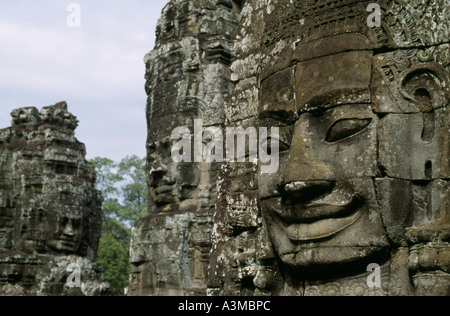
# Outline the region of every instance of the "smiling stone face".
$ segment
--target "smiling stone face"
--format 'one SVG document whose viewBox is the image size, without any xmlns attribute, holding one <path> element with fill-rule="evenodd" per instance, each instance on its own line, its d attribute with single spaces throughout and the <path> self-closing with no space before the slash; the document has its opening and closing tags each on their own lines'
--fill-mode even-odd
<svg viewBox="0 0 450 316">
<path fill-rule="evenodd" d="M 198 195 L 197 188 L 200 181 L 200 167 L 198 163 L 174 163 L 171 156 L 171 149 L 172 141 L 166 139 L 150 145 L 150 171 L 149 173 L 151 181 L 150 183 L 151 195 L 153 203 L 153 209 L 155 213 L 172 211 L 176 211 L 190 204 L 190 202 L 195 203 L 193 200 L 197 199 Z"/>
<path fill-rule="evenodd" d="M 418 0 L 405 1 L 391 0 L 371 1 L 349 0 L 281 0 L 266 2 L 244 2 L 238 38 L 235 42 L 236 58 L 230 67 L 234 88 L 225 103 L 226 126 L 279 127 L 279 147 L 280 167 L 276 173 L 263 175 L 261 165 L 226 165 L 221 167 L 210 270 L 212 289 L 222 295 L 352 295 L 382 295 L 447 294 L 449 289 L 447 259 L 449 252 L 449 132 L 450 60 L 448 40 L 448 6 L 445 1 L 436 0 L 431 7 Z M 368 279 L 372 262 L 381 268 L 381 287 L 370 288 Z M 373 16 L 381 21 L 380 26 L 373 26 Z"/>
<path fill-rule="evenodd" d="M 388 262 L 393 249 L 430 241 L 439 243 L 447 238 L 448 208 L 441 197 L 448 197 L 448 134 L 449 120 L 448 57 L 445 45 L 426 50 L 399 50 L 389 53 L 375 54 L 362 46 L 350 52 L 338 45 L 343 42 L 352 43 L 356 39 L 354 34 L 326 38 L 313 44 L 300 44 L 294 49 L 287 48 L 272 65 L 262 72 L 260 112 L 261 124 L 280 125 L 283 132 L 280 141 L 287 145 L 280 153 L 280 168 L 276 174 L 266 175 L 259 173 L 259 194 L 261 209 L 276 257 L 292 273 L 301 275 L 309 271 L 332 273 L 332 267 L 350 263 L 362 266 L 368 262 Z M 414 282 L 420 292 L 428 278 L 419 273 Z M 438 286 L 436 293 L 446 290 Z"/>
<path fill-rule="evenodd" d="M 78 252 L 83 234 L 83 219 L 82 214 L 53 214 L 53 220 L 48 223 L 47 227 L 53 226 L 54 230 L 49 236 L 48 240 L 46 242 L 46 246 L 49 250 L 53 252 L 60 253 L 73 254 Z"/>
<path fill-rule="evenodd" d="M 382 250 L 389 245 L 384 229 L 377 203 L 373 179 L 378 175 L 377 156 L 377 125 L 379 120 L 368 103 L 370 96 L 371 53 L 366 52 L 347 52 L 319 58 L 298 64 L 294 71 L 296 86 L 295 91 L 299 118 L 295 123 L 291 137 L 290 150 L 281 153 L 282 165 L 276 176 L 260 176 L 260 195 L 262 211 L 275 249 L 283 262 L 289 266 L 298 267 L 318 266 L 334 263 L 344 263 L 366 258 Z M 267 80 L 277 80 L 277 73 Z M 270 182 L 273 186 L 272 190 L 267 189 Z"/>
<path fill-rule="evenodd" d="M 168 114 L 161 118 L 160 117 L 152 119 L 152 126 L 158 131 L 153 134 L 148 147 L 148 181 L 150 189 L 151 213 L 164 213 L 178 211 L 185 211 L 189 209 L 196 209 L 198 206 L 199 193 L 198 186 L 200 182 L 201 172 L 201 167 L 200 163 L 190 162 L 175 162 L 172 158 L 172 147 L 176 142 L 170 138 L 172 130 L 180 126 L 185 126 L 192 129 L 194 123 L 195 113 L 191 111 L 187 111 L 179 114 Z"/>
<path fill-rule="evenodd" d="M 65 295 L 64 287 L 67 277 L 67 265 L 75 261 L 83 269 L 83 281 L 92 284 L 82 290 L 85 295 L 98 285 L 99 275 L 93 263 L 96 259 L 102 224 L 102 200 L 101 193 L 95 189 L 96 173 L 93 165 L 86 160 L 86 147 L 76 139 L 74 131 L 78 122 L 73 114 L 69 112 L 65 101 L 52 106 L 45 107 L 39 112 L 37 108 L 23 108 L 12 111 L 13 126 L 0 131 L 0 287 L 8 283 L 23 287 L 26 295 Z"/>
</svg>

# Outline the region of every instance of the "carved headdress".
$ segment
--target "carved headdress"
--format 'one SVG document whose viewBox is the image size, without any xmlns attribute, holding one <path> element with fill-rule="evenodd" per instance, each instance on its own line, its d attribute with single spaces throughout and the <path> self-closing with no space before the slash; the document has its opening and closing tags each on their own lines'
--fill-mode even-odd
<svg viewBox="0 0 450 316">
<path fill-rule="evenodd" d="M 432 2 L 424 0 L 380 0 L 376 1 L 372 0 L 367 1 L 353 0 L 295 0 L 293 1 L 269 1 L 266 19 L 265 44 L 269 46 L 281 40 L 292 39 L 302 41 L 309 41 L 334 35 L 348 33 L 363 34 L 369 41 L 372 49 L 418 47 L 436 45 L 448 42 L 450 29 L 450 8 L 446 0 L 437 0 Z M 376 27 L 367 21 L 373 19 L 373 14 L 380 14 L 380 25 Z"/>
</svg>

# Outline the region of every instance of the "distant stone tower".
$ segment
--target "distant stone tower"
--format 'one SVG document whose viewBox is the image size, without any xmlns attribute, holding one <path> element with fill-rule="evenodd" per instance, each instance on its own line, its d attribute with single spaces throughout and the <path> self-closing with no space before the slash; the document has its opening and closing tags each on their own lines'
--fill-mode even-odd
<svg viewBox="0 0 450 316">
<path fill-rule="evenodd" d="M 8 290 L 12 287 L 20 288 L 20 294 L 29 295 L 70 295 L 76 293 L 77 289 L 71 289 L 65 284 L 69 275 L 79 269 L 82 285 L 77 294 L 90 295 L 99 294 L 107 288 L 107 284 L 102 284 L 99 271 L 95 264 L 102 223 L 101 194 L 95 188 L 96 175 L 94 167 L 85 160 L 86 147 L 73 136 L 78 123 L 77 118 L 68 112 L 66 103 L 62 102 L 52 106 L 44 107 L 40 113 L 35 107 L 17 109 L 12 112 L 12 127 L 0 130 L 0 292 L 4 286 L 3 295 L 8 295 Z"/>
<path fill-rule="evenodd" d="M 156 46 L 145 58 L 146 78 L 148 135 L 147 146 L 147 165 L 150 207 L 148 216 L 134 225 L 131 246 L 131 264 L 130 295 L 163 295 L 206 294 L 207 274 L 211 244 L 212 219 L 215 208 L 217 171 L 217 164 L 202 162 L 174 163 L 171 158 L 171 132 L 178 127 L 186 127 L 194 131 L 194 119 L 202 120 L 203 124 L 200 128 L 216 127 L 220 128 L 225 124 L 224 98 L 231 88 L 229 65 L 234 54 L 233 42 L 238 25 L 239 6 L 235 1 L 225 0 L 172 0 L 164 9 L 158 24 Z"/>
</svg>

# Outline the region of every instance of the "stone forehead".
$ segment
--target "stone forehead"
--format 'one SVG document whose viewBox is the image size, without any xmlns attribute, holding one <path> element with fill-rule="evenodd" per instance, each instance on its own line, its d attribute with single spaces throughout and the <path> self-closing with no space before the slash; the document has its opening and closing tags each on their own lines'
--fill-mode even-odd
<svg viewBox="0 0 450 316">
<path fill-rule="evenodd" d="M 413 95 L 416 91 L 418 83 L 431 94 L 432 108 L 439 108 L 448 105 L 450 97 L 449 65 L 450 59 L 449 44 L 438 45 L 425 48 L 400 48 L 386 52 L 382 52 L 370 49 L 369 43 L 361 34 L 341 34 L 295 45 L 285 45 L 278 55 L 262 65 L 259 77 L 261 84 L 261 113 L 283 110 L 292 113 L 312 110 L 311 97 L 315 103 L 322 103 L 317 98 L 330 101 L 324 107 L 329 107 L 347 103 L 370 103 L 374 105 L 374 111 L 378 113 L 391 112 L 415 113 L 421 111 Z M 291 102 L 279 98 L 280 94 L 286 99 L 296 100 Z"/>
<path fill-rule="evenodd" d="M 373 53 L 370 51 L 360 50 L 358 51 L 348 51 L 324 56 L 299 62 L 291 66 L 274 64 L 262 74 L 268 77 L 261 81 L 260 115 L 272 117 L 275 112 L 293 115 L 300 113 L 329 108 L 345 104 L 372 104 L 371 88 L 372 66 L 372 59 Z"/>
<path fill-rule="evenodd" d="M 371 63 L 372 53 L 365 51 L 353 51 L 322 57 L 319 62 L 315 60 L 306 61 L 298 64 L 296 69 L 295 78 L 295 90 L 297 106 L 298 111 L 303 112 L 313 110 L 317 108 L 326 108 L 344 104 L 366 104 L 371 103 L 371 97 L 370 88 L 372 68 Z"/>
<path fill-rule="evenodd" d="M 271 59 L 265 64 L 261 65 L 262 70 L 260 76 L 259 75 L 261 81 L 277 72 L 287 68 L 294 64 L 309 61 L 317 58 L 353 51 L 371 51 L 368 39 L 360 34 L 350 33 L 348 34 L 340 34 L 323 38 L 308 42 L 302 42 L 289 45 L 287 43 L 277 55 L 277 56 Z"/>
</svg>

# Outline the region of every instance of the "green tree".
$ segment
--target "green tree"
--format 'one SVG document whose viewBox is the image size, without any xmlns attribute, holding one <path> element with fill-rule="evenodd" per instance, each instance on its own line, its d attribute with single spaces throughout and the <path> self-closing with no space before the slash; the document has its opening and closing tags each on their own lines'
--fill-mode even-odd
<svg viewBox="0 0 450 316">
<path fill-rule="evenodd" d="M 123 294 L 124 285 L 126 284 L 129 274 L 129 259 L 128 248 L 122 243 L 117 240 L 110 232 L 102 235 L 99 245 L 98 256 L 97 262 L 104 267 L 104 279 L 110 283 L 112 289 L 119 293 Z"/>
<path fill-rule="evenodd" d="M 103 207 L 104 215 L 108 217 L 112 216 L 117 215 L 120 210 L 120 204 L 118 198 L 120 195 L 118 185 L 122 180 L 123 182 L 123 177 L 117 172 L 118 164 L 111 160 L 107 158 L 97 157 L 90 161 L 96 168 L 97 174 L 96 188 L 101 191 L 104 201 L 102 207 Z"/>
<path fill-rule="evenodd" d="M 135 156 L 129 156 L 123 159 L 118 165 L 118 173 L 122 178 L 123 183 L 120 187 L 120 192 L 123 199 L 122 204 L 122 208 L 119 210 L 118 215 L 122 220 L 133 223 L 147 214 L 148 206 L 148 188 L 147 186 L 145 168 L 146 164 L 146 160 L 134 155 Z"/>
<path fill-rule="evenodd" d="M 145 170 L 145 160 L 136 156 L 129 156 L 117 163 L 107 158 L 97 157 L 90 162 L 95 165 L 97 172 L 97 181 L 96 186 L 98 190 L 102 191 L 104 201 L 102 206 L 104 213 L 102 231 L 102 235 L 99 246 L 97 262 L 103 266 L 104 270 L 104 279 L 110 283 L 112 288 L 117 292 L 122 293 L 129 276 L 129 246 L 131 234 L 131 225 L 146 214 L 148 205 L 147 196 L 147 188 Z"/>
</svg>

